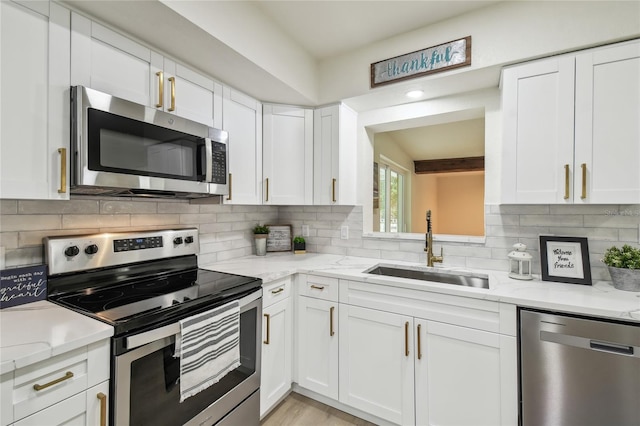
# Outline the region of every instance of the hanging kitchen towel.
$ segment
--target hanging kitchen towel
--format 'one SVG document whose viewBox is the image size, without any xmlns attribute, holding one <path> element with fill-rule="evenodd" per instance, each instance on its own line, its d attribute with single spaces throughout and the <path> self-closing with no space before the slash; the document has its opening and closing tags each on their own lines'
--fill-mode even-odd
<svg viewBox="0 0 640 426">
<path fill-rule="evenodd" d="M 176 355 L 180 355 L 180 402 L 194 395 L 216 383 L 229 372 L 240 366 L 239 333 L 239 324 L 240 312 L 238 300 L 200 314 L 196 315 L 180 321 L 181 332 L 180 338 L 176 340 Z"/>
</svg>

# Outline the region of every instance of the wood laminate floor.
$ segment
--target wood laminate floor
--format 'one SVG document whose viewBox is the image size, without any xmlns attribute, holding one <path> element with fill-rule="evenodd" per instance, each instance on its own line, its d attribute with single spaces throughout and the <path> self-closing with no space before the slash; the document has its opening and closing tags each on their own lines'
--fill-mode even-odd
<svg viewBox="0 0 640 426">
<path fill-rule="evenodd" d="M 374 424 L 323 404 L 296 393 L 292 393 L 262 420 L 261 426 L 345 426 L 349 425 L 366 426 L 376 426 Z"/>
</svg>

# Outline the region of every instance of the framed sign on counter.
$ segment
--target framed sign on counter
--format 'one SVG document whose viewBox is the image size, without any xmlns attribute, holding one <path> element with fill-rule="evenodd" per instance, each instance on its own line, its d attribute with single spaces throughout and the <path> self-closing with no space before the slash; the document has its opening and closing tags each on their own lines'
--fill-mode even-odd
<svg viewBox="0 0 640 426">
<path fill-rule="evenodd" d="M 267 240 L 267 252 L 290 251 L 292 250 L 292 236 L 291 225 L 268 225 L 269 228 L 269 232 Z"/>
<path fill-rule="evenodd" d="M 587 238 L 575 237 L 540 236 L 540 249 L 542 281 L 548 281 L 587 285 L 592 284 Z"/>
</svg>

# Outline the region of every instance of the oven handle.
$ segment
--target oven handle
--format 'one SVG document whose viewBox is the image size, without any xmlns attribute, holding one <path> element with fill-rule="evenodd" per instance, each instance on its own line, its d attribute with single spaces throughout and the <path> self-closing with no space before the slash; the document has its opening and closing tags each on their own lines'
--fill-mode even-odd
<svg viewBox="0 0 640 426">
<path fill-rule="evenodd" d="M 142 333 L 130 336 L 125 339 L 125 348 L 130 350 L 167 337 L 173 336 L 180 333 L 180 322 L 176 322 L 171 324 L 155 329 Z M 243 312 L 246 306 L 262 297 L 262 289 L 260 289 L 238 300 L 239 301 L 240 311 Z"/>
</svg>

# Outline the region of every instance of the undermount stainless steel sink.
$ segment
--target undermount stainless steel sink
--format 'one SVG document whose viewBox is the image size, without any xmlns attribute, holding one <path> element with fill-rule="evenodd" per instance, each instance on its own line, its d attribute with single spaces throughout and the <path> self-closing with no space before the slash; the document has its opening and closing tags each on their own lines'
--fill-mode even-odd
<svg viewBox="0 0 640 426">
<path fill-rule="evenodd" d="M 443 272 L 427 270 L 413 269 L 382 265 L 378 265 L 363 272 L 378 275 L 421 280 L 426 281 L 457 285 L 471 287 L 489 289 L 489 280 L 487 276 L 479 274 L 472 274 L 465 272 L 452 272 L 454 271 Z"/>
</svg>

